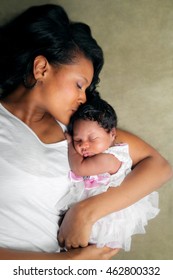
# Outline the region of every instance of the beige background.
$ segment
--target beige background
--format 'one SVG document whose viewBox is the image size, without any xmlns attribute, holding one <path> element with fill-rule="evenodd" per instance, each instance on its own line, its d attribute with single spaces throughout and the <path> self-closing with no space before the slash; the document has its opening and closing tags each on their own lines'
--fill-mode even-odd
<svg viewBox="0 0 173 280">
<path fill-rule="evenodd" d="M 119 126 L 137 134 L 155 147 L 173 164 L 173 0 L 167 0 L 67 0 L 41 1 L 25 0 L 21 1 L 15 0 L 1 0 L 0 7 L 0 22 L 2 23 L 9 17 L 17 13 L 27 7 L 34 4 L 53 3 L 61 4 L 67 11 L 71 19 L 86 22 L 91 26 L 94 35 L 103 49 L 105 57 L 105 64 L 101 76 L 101 81 L 99 89 L 103 97 L 109 101 L 117 111 L 119 118 Z M 160 196 L 160 207 L 161 211 L 158 217 L 150 222 L 146 229 L 146 234 L 135 236 L 133 239 L 131 251 L 127 253 L 121 252 L 114 258 L 119 259 L 173 259 L 173 208 L 172 204 L 173 194 L 173 180 L 159 190 Z"/>
</svg>

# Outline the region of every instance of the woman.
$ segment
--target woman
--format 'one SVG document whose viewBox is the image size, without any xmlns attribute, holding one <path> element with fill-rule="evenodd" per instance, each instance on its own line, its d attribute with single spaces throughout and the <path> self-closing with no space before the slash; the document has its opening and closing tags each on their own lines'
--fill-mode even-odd
<svg viewBox="0 0 173 280">
<path fill-rule="evenodd" d="M 69 168 L 67 153 L 67 145 L 61 124 L 67 125 L 71 116 L 86 99 L 92 97 L 92 92 L 96 87 L 99 80 L 99 73 L 103 64 L 103 58 L 102 51 L 91 35 L 90 28 L 86 24 L 70 22 L 65 12 L 59 5 L 43 5 L 29 9 L 14 20 L 2 27 L 0 31 L 0 64 L 1 68 L 0 79 L 1 94 L 0 115 L 1 124 L 0 129 L 0 152 L 1 156 L 0 163 L 0 221 L 0 259 L 109 259 L 118 251 L 107 248 L 99 249 L 94 246 L 88 246 L 88 238 L 93 223 L 99 218 L 119 209 L 128 206 L 160 186 L 170 178 L 172 172 L 167 161 L 152 148 L 137 137 L 122 131 L 118 131 L 118 141 L 128 142 L 130 148 L 130 152 L 135 169 L 124 181 L 122 185 L 106 193 L 84 201 L 76 205 L 68 211 L 60 228 L 59 235 L 60 243 L 71 249 L 67 252 L 58 253 L 60 249 L 57 240 L 59 215 L 57 206 L 62 197 L 69 189 L 69 182 L 67 176 Z M 94 203 L 99 204 L 96 211 Z"/>
</svg>

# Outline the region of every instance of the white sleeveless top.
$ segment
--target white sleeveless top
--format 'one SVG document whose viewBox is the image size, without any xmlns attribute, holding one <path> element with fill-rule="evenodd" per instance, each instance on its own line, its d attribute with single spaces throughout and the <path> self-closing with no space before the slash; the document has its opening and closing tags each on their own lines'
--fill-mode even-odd
<svg viewBox="0 0 173 280">
<path fill-rule="evenodd" d="M 53 144 L 46 144 L 42 143 L 33 131 L 24 123 L 8 111 L 0 104 L 0 247 L 24 250 L 51 252 L 60 251 L 57 240 L 58 222 L 58 202 L 61 198 L 69 190 L 70 184 L 68 177 L 69 168 L 67 150 L 67 142 L 65 141 Z"/>
</svg>

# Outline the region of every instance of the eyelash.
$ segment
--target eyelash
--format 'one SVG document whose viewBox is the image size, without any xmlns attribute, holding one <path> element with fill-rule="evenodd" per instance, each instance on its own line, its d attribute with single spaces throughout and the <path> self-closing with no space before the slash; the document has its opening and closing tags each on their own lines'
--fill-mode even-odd
<svg viewBox="0 0 173 280">
<path fill-rule="evenodd" d="M 82 89 L 82 86 L 79 84 L 77 84 L 77 87 L 80 89 Z"/>
<path fill-rule="evenodd" d="M 79 140 L 73 140 L 74 143 L 78 144 L 82 141 Z"/>
<path fill-rule="evenodd" d="M 89 140 L 91 142 L 97 140 L 98 137 L 96 137 Z M 76 143 L 80 143 L 82 141 L 80 140 L 76 140 L 74 139 L 72 140 Z"/>
</svg>

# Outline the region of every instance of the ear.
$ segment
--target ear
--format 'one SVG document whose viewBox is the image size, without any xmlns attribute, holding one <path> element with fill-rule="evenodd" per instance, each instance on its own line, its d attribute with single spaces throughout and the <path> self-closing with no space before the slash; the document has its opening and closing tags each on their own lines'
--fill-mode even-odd
<svg viewBox="0 0 173 280">
<path fill-rule="evenodd" d="M 116 128 L 112 128 L 110 132 L 111 135 L 114 140 L 116 137 Z"/>
<path fill-rule="evenodd" d="M 37 81 L 42 79 L 47 71 L 49 66 L 49 64 L 47 60 L 44 56 L 40 55 L 41 56 L 37 56 L 34 61 L 33 68 L 33 72 L 35 80 L 37 80 Z"/>
</svg>

